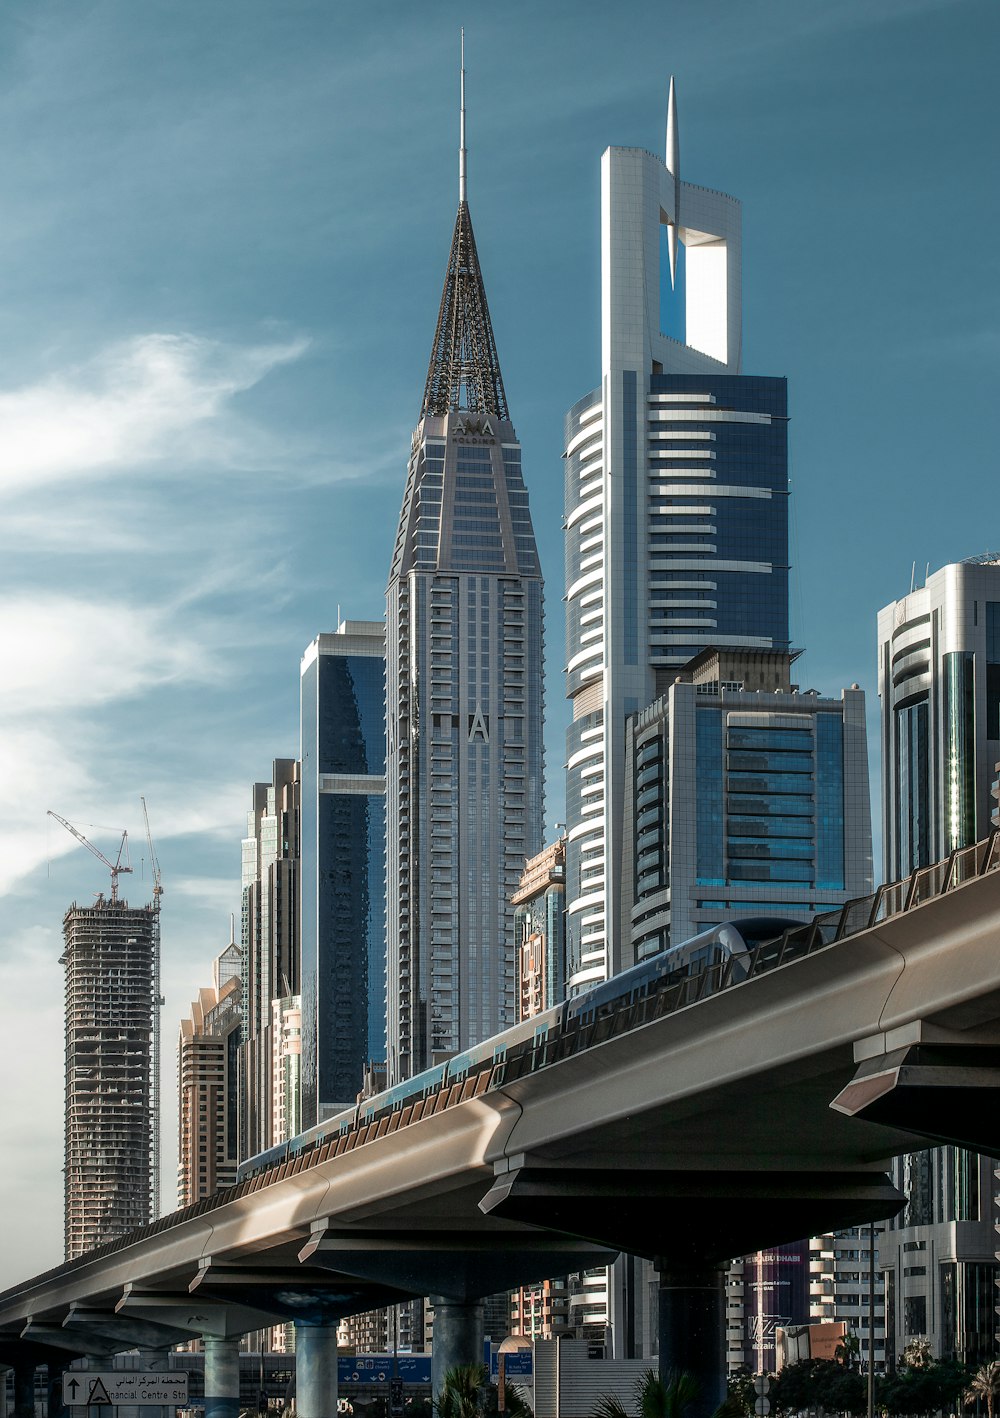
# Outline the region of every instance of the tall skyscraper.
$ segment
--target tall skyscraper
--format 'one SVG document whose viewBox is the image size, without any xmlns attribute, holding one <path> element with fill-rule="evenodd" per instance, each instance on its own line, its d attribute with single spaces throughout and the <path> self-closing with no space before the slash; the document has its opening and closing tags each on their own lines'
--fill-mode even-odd
<svg viewBox="0 0 1000 1418">
<path fill-rule="evenodd" d="M 670 81 L 664 161 L 640 149 L 609 148 L 602 159 L 602 349 L 600 386 L 573 406 L 566 419 L 566 519 L 567 693 L 573 708 L 567 743 L 567 988 L 576 991 L 712 924 L 741 913 L 805 916 L 871 889 L 872 871 L 863 695 L 850 689 L 837 701 L 794 692 L 788 622 L 787 395 L 785 379 L 741 374 L 741 206 L 728 195 L 682 182 L 676 96 Z M 653 1344 L 647 1274 L 621 1265 L 603 1297 L 617 1358 Z M 754 1259 L 773 1268 L 800 1264 L 806 1246 Z M 775 1275 L 774 1292 L 792 1294 L 791 1276 Z"/>
<path fill-rule="evenodd" d="M 566 422 L 567 690 L 574 718 L 568 736 L 567 944 L 571 989 L 604 978 L 630 962 L 621 929 L 626 719 L 664 693 L 680 667 L 706 647 L 788 651 L 786 385 L 783 379 L 742 376 L 741 363 L 741 220 L 739 204 L 730 196 L 681 181 L 676 101 L 671 80 L 665 161 L 642 149 L 610 147 L 602 158 L 602 357 L 600 386 L 570 409 Z"/>
<path fill-rule="evenodd" d="M 380 622 L 343 621 L 334 634 L 321 634 L 307 649 L 301 663 L 301 1039 L 302 1126 L 308 1126 L 354 1103 L 362 1087 L 367 1062 L 385 1060 L 385 626 Z"/>
<path fill-rule="evenodd" d="M 273 1098 L 274 1054 L 272 1002 L 298 995 L 300 974 L 299 909 L 300 764 L 295 759 L 275 759 L 271 782 L 254 784 L 246 838 L 242 842 L 241 978 L 243 995 L 242 1040 L 240 1052 L 240 1154 L 246 1158 L 275 1143 Z"/>
<path fill-rule="evenodd" d="M 988 834 L 995 806 L 993 790 L 1000 749 L 1000 557 L 984 556 L 945 566 L 927 578 L 925 585 L 884 608 L 878 616 L 879 672 L 882 732 L 882 794 L 886 880 L 902 877 Z M 996 1249 L 993 1160 L 950 1146 L 897 1158 L 894 1179 L 907 1196 L 905 1212 L 888 1224 L 879 1261 L 886 1284 L 887 1341 L 896 1357 L 913 1338 L 928 1338 L 935 1354 L 981 1363 L 995 1354 Z"/>
<path fill-rule="evenodd" d="M 179 1129 L 177 1205 L 183 1207 L 235 1182 L 239 1153 L 239 1048 L 241 1040 L 241 1014 L 240 949 L 233 941 L 213 963 L 213 985 L 200 990 L 198 999 L 192 1002 L 190 1017 L 181 1020 L 178 1041 Z"/>
<path fill-rule="evenodd" d="M 151 1044 L 153 1021 L 153 906 L 131 908 L 113 892 L 112 900 L 99 895 L 92 906 L 71 905 L 63 920 L 65 981 L 66 1102 L 65 1119 L 65 1255 L 68 1260 L 151 1220 Z"/>
<path fill-rule="evenodd" d="M 467 200 L 463 68 L 458 209 L 421 411 L 412 439 L 405 491 L 387 590 L 387 821 L 388 1059 L 390 1080 L 402 1079 L 514 1022 L 516 994 L 511 897 L 526 859 L 540 850 L 543 815 L 542 680 L 543 589 L 516 434 L 510 420 Z"/>
</svg>

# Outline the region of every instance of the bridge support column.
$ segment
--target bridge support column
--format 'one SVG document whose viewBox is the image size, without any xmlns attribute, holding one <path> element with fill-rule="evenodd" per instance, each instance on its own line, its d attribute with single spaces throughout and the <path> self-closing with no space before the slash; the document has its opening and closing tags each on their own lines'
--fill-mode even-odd
<svg viewBox="0 0 1000 1418">
<path fill-rule="evenodd" d="M 484 1341 L 483 1307 L 480 1301 L 463 1302 L 440 1296 L 429 1296 L 433 1308 L 432 1379 L 432 1396 L 436 1400 L 442 1389 L 445 1375 L 449 1369 L 460 1365 L 479 1364 L 483 1363 Z"/>
<path fill-rule="evenodd" d="M 682 1371 L 692 1375 L 698 1386 L 698 1398 L 691 1408 L 692 1418 L 709 1418 L 726 1397 L 726 1346 L 725 1269 L 715 1265 L 674 1266 L 665 1261 L 658 1261 L 659 1282 L 658 1301 L 659 1363 L 660 1378 L 666 1380 L 671 1371 Z"/>
<path fill-rule="evenodd" d="M 337 1323 L 313 1323 L 295 1320 L 296 1413 L 299 1418 L 336 1418 L 338 1397 Z"/>
<path fill-rule="evenodd" d="M 35 1366 L 31 1361 L 23 1360 L 14 1362 L 13 1371 L 13 1409 L 12 1418 L 35 1418 Z"/>
<path fill-rule="evenodd" d="M 205 1335 L 204 1340 L 204 1397 L 205 1418 L 239 1418 L 240 1405 L 239 1360 L 239 1339 Z"/>
<path fill-rule="evenodd" d="M 62 1399 L 63 1381 L 63 1376 L 69 1367 L 69 1360 L 61 1362 L 50 1362 L 47 1366 L 47 1382 L 48 1404 L 47 1411 L 50 1418 L 68 1418 L 68 1410 L 64 1407 Z"/>
</svg>

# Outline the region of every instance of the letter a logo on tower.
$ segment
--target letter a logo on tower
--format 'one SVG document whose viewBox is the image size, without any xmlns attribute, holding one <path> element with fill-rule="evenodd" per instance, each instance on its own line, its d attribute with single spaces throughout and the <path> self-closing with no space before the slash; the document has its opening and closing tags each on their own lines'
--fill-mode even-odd
<svg viewBox="0 0 1000 1418">
<path fill-rule="evenodd" d="M 481 705 L 477 704 L 475 712 L 470 718 L 469 737 L 470 742 L 479 739 L 489 744 L 488 722 L 482 712 Z"/>
</svg>

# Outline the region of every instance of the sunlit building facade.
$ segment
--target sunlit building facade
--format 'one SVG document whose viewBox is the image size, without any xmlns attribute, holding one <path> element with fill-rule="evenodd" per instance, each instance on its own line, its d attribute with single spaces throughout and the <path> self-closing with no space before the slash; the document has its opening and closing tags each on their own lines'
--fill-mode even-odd
<svg viewBox="0 0 1000 1418">
<path fill-rule="evenodd" d="M 200 990 L 187 1018 L 181 1019 L 178 1042 L 178 1207 L 185 1206 L 235 1182 L 239 1155 L 239 1048 L 241 1040 L 242 989 L 238 972 L 241 952 L 234 942 L 213 963 L 213 984 Z"/>
<path fill-rule="evenodd" d="M 567 691 L 573 710 L 567 745 L 567 978 L 571 991 L 607 977 L 632 962 L 628 934 L 622 930 L 626 720 L 666 692 L 679 668 L 707 646 L 788 652 L 787 401 L 785 380 L 741 375 L 741 219 L 739 202 L 724 194 L 680 181 L 676 104 L 671 83 L 666 159 L 635 148 L 608 148 L 602 160 L 602 384 L 573 407 L 566 419 L 566 521 Z"/>
<path fill-rule="evenodd" d="M 299 920 L 299 869 L 300 763 L 293 758 L 274 759 L 271 781 L 255 783 L 242 846 L 242 906 L 241 921 L 242 1041 L 240 1051 L 240 1157 L 252 1156 L 279 1141 L 273 1131 L 274 1103 L 272 1093 L 274 1066 L 272 1001 L 298 993 L 300 974 Z"/>
<path fill-rule="evenodd" d="M 1000 752 L 1000 558 L 989 555 L 945 566 L 927 577 L 925 584 L 884 608 L 878 616 L 879 692 L 881 701 L 883 830 L 885 879 L 901 878 L 988 834 L 995 811 L 994 789 Z M 894 1180 L 907 1197 L 906 1210 L 887 1225 L 879 1260 L 885 1283 L 888 1348 L 896 1359 L 913 1339 L 928 1339 L 934 1354 L 981 1364 L 995 1355 L 997 1284 L 994 1159 L 950 1146 L 907 1155 L 894 1161 Z"/>
<path fill-rule="evenodd" d="M 515 941 L 517 951 L 518 1019 L 526 1019 L 561 1002 L 565 994 L 565 838 L 561 838 L 527 861 L 518 887 L 513 896 Z"/>
<path fill-rule="evenodd" d="M 387 593 L 387 819 L 388 1061 L 390 1082 L 407 1077 L 515 1022 L 517 1008 L 512 897 L 524 864 L 541 846 L 543 814 L 542 681 L 543 589 L 516 434 L 509 416 L 464 187 L 464 179 L 419 424 L 414 433 Z"/>
<path fill-rule="evenodd" d="M 572 994 L 633 964 L 632 885 L 627 850 L 631 788 L 626 752 L 627 723 L 667 693 L 680 668 L 706 648 L 788 653 L 787 390 L 783 378 L 745 376 L 741 369 L 741 208 L 733 197 L 681 180 L 677 108 L 671 80 L 664 159 L 639 148 L 608 148 L 601 167 L 601 384 L 572 407 L 565 420 L 566 689 L 573 719 L 567 735 L 566 988 Z M 635 1353 L 635 1295 L 646 1287 L 621 1273 L 603 1298 L 617 1358 Z"/>
</svg>

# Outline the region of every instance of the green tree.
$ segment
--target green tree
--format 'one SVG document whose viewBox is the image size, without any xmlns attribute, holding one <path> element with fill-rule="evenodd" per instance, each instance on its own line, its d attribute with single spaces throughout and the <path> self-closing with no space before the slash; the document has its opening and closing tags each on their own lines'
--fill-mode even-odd
<svg viewBox="0 0 1000 1418">
<path fill-rule="evenodd" d="M 491 1384 L 485 1364 L 458 1365 L 446 1372 L 441 1390 L 433 1402 L 433 1410 L 438 1418 L 495 1418 L 499 1411 L 497 1386 Z M 533 1418 L 531 1409 L 518 1388 L 508 1382 L 505 1386 L 505 1413 L 512 1418 Z"/>
<path fill-rule="evenodd" d="M 772 1407 L 781 1414 L 812 1407 L 821 1408 L 828 1411 L 860 1415 L 866 1413 L 867 1399 L 866 1379 L 855 1369 L 850 1369 L 836 1360 L 808 1359 L 784 1366 L 772 1382 L 770 1397 Z"/>
<path fill-rule="evenodd" d="M 965 1394 L 965 1403 L 969 1404 L 982 1400 L 986 1402 L 987 1418 L 993 1418 L 997 1399 L 1000 1394 L 1000 1361 L 992 1360 L 978 1368 L 969 1378 Z"/>
<path fill-rule="evenodd" d="M 632 1418 L 633 1412 L 640 1418 L 684 1418 L 690 1405 L 697 1399 L 699 1392 L 697 1383 L 691 1375 L 682 1371 L 671 1371 L 664 1381 L 651 1369 L 646 1369 L 635 1386 L 632 1409 L 627 1408 L 617 1395 L 604 1394 L 600 1398 L 591 1418 Z"/>
<path fill-rule="evenodd" d="M 916 1363 L 900 1362 L 895 1374 L 886 1375 L 878 1380 L 876 1396 L 878 1407 L 892 1418 L 901 1418 L 905 1415 L 923 1414 L 941 1410 L 954 1411 L 961 1407 L 962 1397 L 968 1385 L 968 1371 L 959 1361 L 952 1359 L 938 1361 L 920 1354 Z"/>
<path fill-rule="evenodd" d="M 721 1410 L 730 1418 L 752 1418 L 756 1396 L 753 1376 L 747 1369 L 742 1369 L 728 1376 L 727 1383 L 727 1395 Z"/>
<path fill-rule="evenodd" d="M 834 1358 L 846 1368 L 852 1369 L 860 1366 L 860 1340 L 856 1334 L 848 1332 L 836 1347 Z"/>
<path fill-rule="evenodd" d="M 440 1393 L 434 1399 L 434 1408 L 437 1418 L 482 1418 L 482 1406 L 481 1391 L 489 1381 L 486 1369 L 482 1363 L 456 1366 L 446 1371 Z"/>
</svg>

